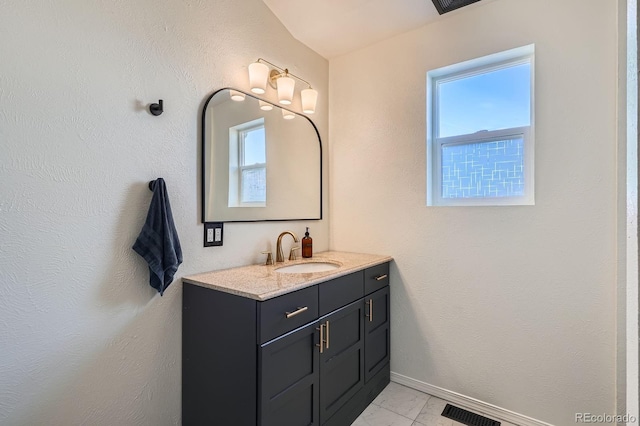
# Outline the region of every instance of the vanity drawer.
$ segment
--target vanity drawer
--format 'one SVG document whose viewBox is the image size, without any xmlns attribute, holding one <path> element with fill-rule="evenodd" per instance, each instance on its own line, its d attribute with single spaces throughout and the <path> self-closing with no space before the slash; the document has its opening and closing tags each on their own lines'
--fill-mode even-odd
<svg viewBox="0 0 640 426">
<path fill-rule="evenodd" d="M 377 265 L 366 269 L 364 272 L 364 295 L 369 294 L 382 288 L 389 285 L 389 263 L 385 263 L 383 264 Z"/>
<path fill-rule="evenodd" d="M 319 284 L 319 304 L 320 316 L 324 315 L 350 303 L 364 296 L 363 279 L 364 275 L 364 271 L 360 271 Z"/>
<path fill-rule="evenodd" d="M 261 344 L 310 322 L 318 319 L 318 286 L 313 286 L 261 302 L 258 302 L 258 322 L 259 326 L 258 341 Z"/>
</svg>

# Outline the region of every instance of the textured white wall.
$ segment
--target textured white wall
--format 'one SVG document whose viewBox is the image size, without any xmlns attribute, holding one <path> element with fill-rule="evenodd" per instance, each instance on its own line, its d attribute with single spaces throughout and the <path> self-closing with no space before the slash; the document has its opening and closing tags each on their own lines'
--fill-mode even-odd
<svg viewBox="0 0 640 426">
<path fill-rule="evenodd" d="M 574 424 L 574 412 L 615 413 L 616 295 L 616 155 L 617 3 L 606 0 L 499 0 L 444 17 L 432 24 L 330 61 L 331 217 L 331 249 L 385 253 L 395 257 L 392 278 L 392 371 L 557 425 Z M 535 42 L 536 48 L 536 206 L 454 208 L 425 206 L 425 79 L 428 70 Z"/>
<path fill-rule="evenodd" d="M 201 102 L 214 90 L 228 85 L 248 90 L 246 66 L 261 56 L 306 78 L 319 90 L 318 112 L 312 116 L 325 140 L 328 132 L 328 62 L 292 38 L 260 0 L 127 1 L 73 0 L 53 2 L 12 0 L 0 2 L 0 262 L 0 424 L 6 425 L 167 425 L 180 423 L 181 365 L 181 282 L 176 280 L 162 298 L 149 286 L 146 264 L 130 249 L 143 223 L 151 196 L 146 182 L 160 176 L 166 180 L 185 260 L 177 276 L 261 261 L 260 251 L 272 247 L 279 232 L 288 228 L 300 234 L 308 224 L 318 251 L 328 248 L 328 221 L 240 224 L 226 224 L 224 247 L 203 249 L 199 194 L 199 135 Z M 161 98 L 165 101 L 165 113 L 155 118 L 146 111 L 147 105 Z"/>
</svg>

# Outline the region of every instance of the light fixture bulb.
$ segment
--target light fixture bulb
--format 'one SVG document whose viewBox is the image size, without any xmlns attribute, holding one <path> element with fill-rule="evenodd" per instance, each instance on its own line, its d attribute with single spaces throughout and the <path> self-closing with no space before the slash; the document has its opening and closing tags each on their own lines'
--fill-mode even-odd
<svg viewBox="0 0 640 426">
<path fill-rule="evenodd" d="M 265 111 L 269 111 L 273 109 L 273 105 L 267 102 L 260 100 L 258 100 L 260 109 Z"/>
<path fill-rule="evenodd" d="M 234 90 L 230 90 L 230 96 L 233 101 L 244 101 L 245 97 L 245 94 L 241 92 Z"/>
<path fill-rule="evenodd" d="M 250 89 L 253 93 L 260 94 L 264 94 L 266 90 L 269 72 L 269 67 L 262 63 L 258 62 L 254 62 L 248 66 L 250 85 Z"/>
<path fill-rule="evenodd" d="M 277 79 L 277 88 L 279 103 L 286 105 L 290 105 L 292 102 L 295 85 L 295 80 L 285 74 L 285 75 Z"/>
<path fill-rule="evenodd" d="M 295 114 L 292 112 L 288 110 L 284 109 L 282 109 L 282 114 L 284 119 L 289 120 L 290 120 L 295 118 Z"/>
<path fill-rule="evenodd" d="M 311 114 L 315 112 L 317 100 L 318 92 L 312 88 L 308 88 L 301 91 L 301 95 L 302 107 L 304 113 Z"/>
</svg>

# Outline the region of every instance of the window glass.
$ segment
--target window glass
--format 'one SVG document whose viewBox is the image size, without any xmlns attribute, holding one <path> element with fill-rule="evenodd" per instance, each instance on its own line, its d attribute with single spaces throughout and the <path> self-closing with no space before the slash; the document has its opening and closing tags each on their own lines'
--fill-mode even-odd
<svg viewBox="0 0 640 426">
<path fill-rule="evenodd" d="M 240 153 L 240 198 L 240 203 L 261 203 L 263 206 L 266 201 L 266 148 L 265 129 L 263 124 L 259 126 L 247 129 L 242 131 L 240 135 L 241 140 Z"/>
<path fill-rule="evenodd" d="M 522 137 L 509 139 L 465 144 L 449 145 L 442 145 L 442 178 L 441 182 L 442 198 L 511 197 L 524 195 L 524 166 L 523 157 L 524 141 Z"/>
<path fill-rule="evenodd" d="M 427 74 L 427 206 L 531 205 L 535 204 L 534 133 L 534 45 L 528 45 L 431 70 Z"/>
<path fill-rule="evenodd" d="M 495 130 L 526 126 L 530 126 L 531 84 L 531 64 L 527 62 L 477 73 L 463 75 L 448 79 L 443 79 L 437 82 L 437 121 L 438 137 L 447 137 L 474 133 L 483 130 Z"/>
<path fill-rule="evenodd" d="M 243 140 L 244 144 L 243 149 L 243 165 L 262 164 L 266 163 L 265 131 L 264 127 L 260 127 L 243 132 Z"/>
<path fill-rule="evenodd" d="M 254 168 L 242 170 L 241 202 L 246 203 L 255 203 L 259 202 L 264 203 L 266 200 L 266 170 L 263 166 L 259 168 Z"/>
</svg>

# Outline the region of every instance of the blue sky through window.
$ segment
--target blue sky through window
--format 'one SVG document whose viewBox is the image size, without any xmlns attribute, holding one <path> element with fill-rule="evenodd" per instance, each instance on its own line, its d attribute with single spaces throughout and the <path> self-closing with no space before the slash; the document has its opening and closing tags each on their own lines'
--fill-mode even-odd
<svg viewBox="0 0 640 426">
<path fill-rule="evenodd" d="M 266 162 L 265 132 L 264 126 L 258 128 L 246 131 L 244 141 L 244 165 L 261 164 Z"/>
<path fill-rule="evenodd" d="M 447 137 L 474 133 L 481 130 L 496 130 L 530 125 L 531 85 L 531 66 L 529 62 L 470 76 L 466 76 L 450 81 L 438 83 L 438 121 L 439 137 Z"/>
</svg>

